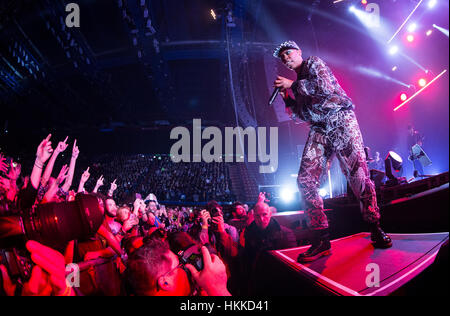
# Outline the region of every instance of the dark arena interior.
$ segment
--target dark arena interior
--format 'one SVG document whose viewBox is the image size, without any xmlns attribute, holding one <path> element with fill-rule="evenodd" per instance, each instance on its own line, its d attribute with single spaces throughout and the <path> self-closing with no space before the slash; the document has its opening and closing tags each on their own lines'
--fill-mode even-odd
<svg viewBox="0 0 450 316">
<path fill-rule="evenodd" d="M 449 206 L 449 2 L 439 0 L 1 0 L 0 11 L 0 296 L 191 296 L 193 300 L 173 305 L 174 310 L 270 310 L 268 301 L 203 305 L 200 296 L 237 297 L 331 296 L 437 296 L 449 294 L 448 254 Z"/>
</svg>

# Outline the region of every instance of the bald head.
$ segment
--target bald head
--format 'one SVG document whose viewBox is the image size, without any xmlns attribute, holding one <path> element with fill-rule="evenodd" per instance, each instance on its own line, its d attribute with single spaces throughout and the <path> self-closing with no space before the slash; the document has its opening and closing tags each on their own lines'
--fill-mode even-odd
<svg viewBox="0 0 450 316">
<path fill-rule="evenodd" d="M 263 230 L 266 229 L 270 222 L 271 216 L 272 214 L 269 205 L 265 203 L 257 203 L 254 208 L 254 219 L 255 223 L 259 228 Z"/>
</svg>

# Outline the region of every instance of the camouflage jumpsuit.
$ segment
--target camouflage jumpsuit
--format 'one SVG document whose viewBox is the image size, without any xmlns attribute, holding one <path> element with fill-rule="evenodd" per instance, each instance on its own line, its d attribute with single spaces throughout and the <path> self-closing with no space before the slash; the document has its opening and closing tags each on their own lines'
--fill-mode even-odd
<svg viewBox="0 0 450 316">
<path fill-rule="evenodd" d="M 379 209 L 377 205 L 375 187 L 371 180 L 364 150 L 363 140 L 355 114 L 353 102 L 346 94 L 339 84 L 331 71 L 322 60 L 316 57 L 311 57 L 303 62 L 302 67 L 298 75 L 298 80 L 293 83 L 292 90 L 295 96 L 295 100 L 291 98 L 286 100 L 286 106 L 290 107 L 295 117 L 310 124 L 311 128 L 305 147 L 298 177 L 298 186 L 306 205 L 306 211 L 309 229 L 318 230 L 328 228 L 328 220 L 323 211 L 323 201 L 318 192 L 322 176 L 329 160 L 336 156 L 345 175 L 355 195 L 359 199 L 364 220 L 370 223 L 377 223 L 380 218 Z"/>
</svg>

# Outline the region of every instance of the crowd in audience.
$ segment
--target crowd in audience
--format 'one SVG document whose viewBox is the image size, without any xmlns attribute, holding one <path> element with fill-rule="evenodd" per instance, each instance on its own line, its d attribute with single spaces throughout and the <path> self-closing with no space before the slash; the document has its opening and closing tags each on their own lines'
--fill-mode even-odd
<svg viewBox="0 0 450 316">
<path fill-rule="evenodd" d="M 195 202 L 212 200 L 225 201 L 233 200 L 234 196 L 231 189 L 231 182 L 227 166 L 224 162 L 203 163 L 174 163 L 169 155 L 140 155 L 103 155 L 92 158 L 95 162 L 90 171 L 95 179 L 102 175 L 106 179 L 112 180 L 117 179 L 120 185 L 115 194 L 117 199 L 124 200 L 128 199 L 136 192 L 152 192 L 162 200 L 176 202 Z M 93 186 L 94 181 L 87 184 Z"/>
<path fill-rule="evenodd" d="M 79 296 L 96 295 L 180 296 L 197 295 L 221 296 L 253 294 L 256 282 L 255 268 L 260 257 L 268 250 L 288 248 L 297 246 L 293 232 L 279 224 L 272 216 L 265 194 L 261 193 L 253 208 L 236 201 L 232 206 L 231 218 L 226 217 L 223 207 L 213 198 L 231 198 L 229 175 L 225 164 L 181 164 L 176 167 L 169 157 L 137 155 L 133 156 L 101 157 L 91 166 L 76 173 L 76 165 L 80 152 L 76 139 L 70 147 L 67 138 L 54 146 L 50 135 L 37 147 L 35 164 L 31 170 L 23 170 L 21 165 L 0 154 L 0 223 L 12 215 L 26 216 L 37 211 L 44 204 L 70 202 L 85 196 L 95 197 L 96 204 L 102 215 L 102 223 L 96 233 L 79 240 L 68 241 L 63 249 L 55 249 L 31 239 L 26 242 L 26 252 L 32 263 L 31 277 L 23 279 L 12 277 L 12 269 L 4 255 L 0 263 L 0 295 L 32 295 Z M 92 263 L 91 268 L 86 270 L 90 278 L 81 278 L 80 286 L 73 286 L 67 280 L 66 265 L 73 264 Z M 205 207 L 172 207 L 161 205 L 159 200 L 188 200 L 197 195 L 199 200 L 210 200 Z M 55 171 L 55 162 L 62 153 L 71 154 L 70 163 Z M 0 237 L 8 233 L 8 226 L 1 224 Z M 85 185 L 90 182 L 94 185 L 92 190 L 87 190 Z"/>
</svg>

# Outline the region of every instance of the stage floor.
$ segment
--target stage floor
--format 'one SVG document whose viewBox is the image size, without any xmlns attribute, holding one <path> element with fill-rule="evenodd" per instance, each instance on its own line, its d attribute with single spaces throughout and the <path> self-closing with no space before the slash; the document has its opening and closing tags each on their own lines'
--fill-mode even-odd
<svg viewBox="0 0 450 316">
<path fill-rule="evenodd" d="M 449 233 L 417 234 L 389 234 L 393 240 L 393 247 L 389 249 L 374 249 L 371 242 L 369 233 L 361 233 L 332 241 L 332 254 L 311 263 L 305 264 L 297 263 L 296 259 L 300 252 L 304 252 L 309 246 L 271 252 L 276 258 L 286 263 L 293 269 L 309 279 L 317 285 L 336 295 L 355 296 L 382 296 L 390 294 L 412 279 L 433 263 L 436 256 L 441 246 L 449 237 Z M 379 286 L 368 286 L 366 280 L 375 281 L 372 277 L 374 272 L 373 267 L 379 266 Z"/>
</svg>

